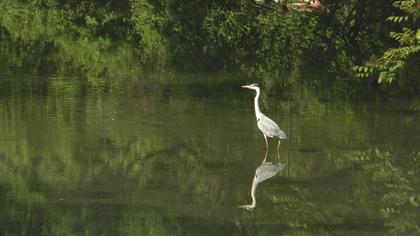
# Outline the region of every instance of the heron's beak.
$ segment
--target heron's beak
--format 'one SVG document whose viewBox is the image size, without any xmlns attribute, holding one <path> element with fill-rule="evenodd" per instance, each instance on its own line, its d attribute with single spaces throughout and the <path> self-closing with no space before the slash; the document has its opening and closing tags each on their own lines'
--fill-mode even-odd
<svg viewBox="0 0 420 236">
<path fill-rule="evenodd" d="M 251 89 L 253 88 L 249 85 L 244 85 L 240 87 L 244 88 Z"/>
<path fill-rule="evenodd" d="M 251 205 L 242 205 L 237 207 L 244 209 L 245 209 L 249 211 L 251 211 L 256 207 L 252 207 Z"/>
</svg>

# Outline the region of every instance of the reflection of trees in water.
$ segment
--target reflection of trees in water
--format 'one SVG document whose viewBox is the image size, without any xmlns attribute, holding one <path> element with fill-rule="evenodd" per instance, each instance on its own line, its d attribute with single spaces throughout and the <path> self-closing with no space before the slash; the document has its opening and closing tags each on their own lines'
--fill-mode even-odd
<svg viewBox="0 0 420 236">
<path fill-rule="evenodd" d="M 67 96 L 29 97 L 24 96 L 0 99 L 0 127 L 2 132 L 0 152 L 0 198 L 4 204 L 0 216 L 2 224 L 1 234 L 7 231 L 16 234 L 22 234 L 24 229 L 31 233 L 40 235 L 42 231 L 54 235 L 82 230 L 97 235 L 116 225 L 128 227 L 124 222 L 112 222 L 121 215 L 134 214 L 137 220 L 149 218 L 143 223 L 145 227 L 155 227 L 140 232 L 158 230 L 163 211 L 168 220 L 175 222 L 177 216 L 211 215 L 209 209 L 204 210 L 197 207 L 200 201 L 205 201 L 212 207 L 220 197 L 220 178 L 209 172 L 207 166 L 203 163 L 201 154 L 191 145 L 182 141 L 175 142 L 168 138 L 169 134 L 154 128 L 152 123 L 144 129 L 137 124 L 146 121 L 139 119 L 123 119 L 123 116 L 153 115 L 158 112 L 155 102 L 145 99 L 138 101 L 138 108 L 116 114 L 121 107 L 112 100 L 78 97 Z M 130 207 L 138 208 L 139 214 L 132 213 Z M 193 199 L 190 205 L 182 199 Z M 71 86 L 65 91 L 72 94 Z M 113 116 L 120 122 L 112 121 Z M 117 232 L 126 230 L 117 228 Z M 180 200 L 186 203 L 179 205 Z"/>
<path fill-rule="evenodd" d="M 382 235 L 416 235 L 420 233 L 419 226 L 420 219 L 419 206 L 420 178 L 418 170 L 420 166 L 420 153 L 411 154 L 405 157 L 378 151 L 350 151 L 334 158 L 341 159 L 335 172 L 321 176 L 303 179 L 291 178 L 284 178 L 272 179 L 271 186 L 278 185 L 278 191 L 267 190 L 259 207 L 249 218 L 240 217 L 236 219 L 238 228 L 247 234 L 282 232 L 286 235 L 307 235 L 346 234 L 374 233 Z"/>
<path fill-rule="evenodd" d="M 192 102 L 170 98 L 172 104 L 159 106 L 156 101 L 148 98 L 136 99 L 136 105 L 130 100 L 117 101 L 102 94 L 86 96 L 80 92 L 80 83 L 61 85 L 58 81 L 50 83 L 48 92 L 61 91 L 53 96 L 12 96 L 0 99 L 0 127 L 1 131 L 0 166 L 0 196 L 1 222 L 11 222 L 8 230 L 17 234 L 26 226 L 29 231 L 41 234 L 41 230 L 54 234 L 79 230 L 99 234 L 110 228 L 112 233 L 131 232 L 164 234 L 171 232 L 189 233 L 203 228 L 215 233 L 214 224 L 230 233 L 239 231 L 257 234 L 282 232 L 306 235 L 349 232 L 392 231 L 403 234 L 418 232 L 419 155 L 401 156 L 372 152 L 343 151 L 342 147 L 353 133 L 360 134 L 352 145 L 364 142 L 360 150 L 369 144 L 370 122 L 364 123 L 363 114 L 369 111 L 368 106 L 362 108 L 362 113 L 354 111 L 351 106 L 341 107 L 331 116 L 332 109 L 319 101 L 301 102 L 291 107 L 280 103 L 281 115 L 294 108 L 299 116 L 294 119 L 290 128 L 293 138 L 291 146 L 291 173 L 289 178 L 275 178 L 258 190 L 259 206 L 252 214 L 236 209 L 236 204 L 245 200 L 244 188 L 236 188 L 238 181 L 233 179 L 244 177 L 231 169 L 243 158 L 243 153 L 229 142 L 246 133 L 240 132 L 229 133 L 219 128 L 228 121 L 212 117 L 205 120 L 207 106 L 203 103 L 194 106 Z M 162 127 L 162 120 L 146 120 L 141 117 L 167 117 L 161 110 L 181 110 L 169 117 L 176 122 L 187 141 L 172 140 L 170 130 Z M 323 138 L 309 142 L 319 130 L 327 130 Z M 188 109 L 201 112 L 201 116 L 184 117 Z M 406 116 L 414 119 L 406 129 L 416 130 L 415 116 Z M 217 157 L 214 162 L 208 161 L 229 149 L 230 156 Z M 231 121 L 228 125 L 239 129 L 244 126 Z M 208 137 L 194 136 L 198 128 Z M 389 130 L 380 131 L 384 136 L 396 129 L 391 126 Z M 321 114 L 318 123 L 311 118 L 316 114 Z M 330 143 L 323 146 L 320 140 Z M 227 111 L 228 117 L 236 115 Z M 371 119 L 381 119 L 378 114 Z M 202 129 L 203 122 L 209 126 Z M 248 178 L 245 185 L 249 189 Z M 256 135 L 257 142 L 262 140 Z"/>
<path fill-rule="evenodd" d="M 81 220 L 85 222 L 101 222 L 82 225 L 83 230 L 97 235 L 110 227 L 117 233 L 124 232 L 165 234 L 169 232 L 189 232 L 188 227 L 209 227 L 204 222 L 211 221 L 211 217 L 225 212 L 217 207 L 229 198 L 223 186 L 227 180 L 219 177 L 204 163 L 199 150 L 185 142 L 169 143 L 150 143 L 136 137 L 117 139 L 122 135 L 99 137 L 93 140 L 83 138 L 84 133 L 78 134 L 81 146 L 68 149 L 65 144 L 56 152 L 51 150 L 42 155 L 30 155 L 37 145 L 44 145 L 38 140 L 31 139 L 30 133 L 27 139 L 17 136 L 11 139 L 20 141 L 8 147 L 4 146 L 0 154 L 1 186 L 1 198 L 13 200 L 18 207 L 28 209 L 29 218 L 36 219 L 37 226 L 17 217 L 13 206 L 5 205 L 1 213 L 16 225 L 31 225 L 32 232 L 41 232 L 40 225 L 48 225 L 44 230 L 49 233 L 74 232 Z M 386 226 L 394 233 L 418 233 L 419 174 L 419 154 L 406 157 L 399 157 L 380 152 L 354 152 L 350 151 L 338 156 L 327 157 L 323 163 L 326 173 L 303 179 L 293 177 L 272 179 L 266 187 L 258 191 L 261 204 L 251 217 L 228 215 L 217 223 L 226 224 L 228 232 L 240 231 L 248 234 L 284 232 L 288 234 L 321 235 L 330 232 L 347 233 L 387 231 Z M 180 221 L 180 217 L 203 219 L 197 225 Z M 226 218 L 234 217 L 237 226 L 231 229 Z M 122 215 L 121 221 L 105 224 Z M 16 229 L 9 228 L 10 232 L 21 232 Z M 58 200 L 64 195 L 63 205 Z M 24 126 L 31 126 L 31 122 L 27 121 Z M 98 204 L 105 206 L 97 211 Z M 46 218 L 38 217 L 41 211 Z M 237 195 L 243 200 L 243 192 Z M 234 199 L 231 204 L 237 203 L 239 199 Z M 83 143 L 92 143 L 87 148 Z M 17 128 L 15 134 L 23 132 Z M 86 212 L 81 218 L 80 211 Z M 186 203 L 178 206 L 179 201 Z M 58 132 L 58 137 L 65 137 Z M 165 193 L 162 197 L 162 187 Z"/>
<path fill-rule="evenodd" d="M 375 151 L 363 152 L 356 153 L 349 158 L 361 166 L 366 176 L 363 180 L 369 188 L 365 189 L 367 195 L 378 195 L 378 190 L 374 187 L 379 187 L 379 211 L 385 222 L 385 226 L 390 227 L 392 233 L 408 235 L 415 235 L 420 234 L 420 153 L 414 153 L 405 156 L 395 155 L 391 155 L 387 152 L 382 152 L 376 149 Z"/>
<path fill-rule="evenodd" d="M 190 194 L 205 196 L 210 206 L 216 202 L 220 191 L 217 177 L 211 177 L 206 168 L 199 160 L 198 153 L 186 144 L 182 142 L 168 146 L 164 149 L 137 155 L 133 158 L 123 158 L 132 155 L 138 143 L 133 141 L 121 146 L 108 141 L 107 146 L 113 146 L 108 152 L 113 152 L 113 156 L 102 160 L 100 163 L 78 163 L 78 160 L 69 161 L 66 168 L 76 168 L 76 172 L 68 171 L 62 174 L 70 173 L 77 174 L 73 176 L 67 176 L 69 185 L 64 180 L 50 182 L 51 178 L 42 176 L 56 176 L 62 169 L 62 164 L 59 157 L 41 157 L 34 160 L 40 164 L 25 164 L 23 170 L 14 159 L 1 153 L 0 168 L 8 170 L 1 175 L 2 185 L 6 183 L 8 187 L 2 188 L 3 197 L 16 201 L 16 205 L 21 207 L 25 206 L 30 207 L 25 212 L 30 218 L 34 218 L 38 225 L 30 225 L 29 232 L 37 234 L 42 229 L 48 234 L 78 232 L 82 230 L 95 234 L 102 233 L 112 225 L 117 225 L 122 228 L 113 229 L 115 233 L 136 230 L 135 232 L 169 232 L 166 226 L 161 225 L 163 221 L 161 211 L 165 211 L 166 220 L 176 222 L 176 217 L 183 216 L 191 217 L 192 215 L 203 216 L 202 209 L 197 208 L 199 202 L 194 202 L 198 198 L 190 198 Z M 20 234 L 24 226 L 28 224 L 24 219 L 14 217 L 15 206 L 5 206 L 2 215 L 8 217 L 7 224 L 4 230 Z M 83 229 L 77 229 L 80 220 L 99 223 L 83 225 Z M 112 222 L 117 214 L 129 217 L 119 222 Z M 189 204 L 177 205 L 183 198 L 193 201 Z M 35 180 L 26 174 L 25 169 L 38 176 Z M 78 170 L 90 171 L 89 181 L 83 182 L 86 172 Z M 105 203 L 104 208 L 97 212 L 93 209 Z M 39 212 L 43 212 L 48 218 L 39 217 Z M 17 229 L 7 228 L 13 224 L 18 225 Z M 80 216 L 80 211 L 84 211 L 86 215 Z M 104 225 L 108 221 L 110 226 Z"/>
<path fill-rule="evenodd" d="M 232 206 L 244 198 L 243 189 L 238 190 L 237 199 L 229 199 L 230 192 L 223 188 L 229 180 L 217 175 L 212 168 L 206 165 L 201 149 L 186 142 L 166 142 L 163 132 L 150 137 L 148 132 L 134 136 L 134 131 L 114 129 L 114 133 L 104 134 L 95 131 L 96 126 L 84 125 L 94 123 L 97 116 L 115 110 L 94 100 L 66 102 L 60 106 L 54 105 L 57 101 L 53 99 L 38 104 L 34 98 L 34 104 L 15 101 L 6 106 L 1 102 L 1 124 L 14 124 L 10 126 L 2 126 L 2 142 L 6 143 L 0 151 L 0 195 L 2 199 L 12 199 L 17 207 L 28 209 L 29 218 L 36 218 L 39 225 L 48 224 L 46 231 L 52 233 L 74 231 L 80 221 L 89 222 L 100 221 L 99 226 L 92 223 L 83 225 L 83 230 L 96 233 L 113 226 L 117 227 L 116 232 L 172 232 L 174 227 L 183 232 L 188 231 L 179 217 L 193 218 L 197 217 L 203 220 L 198 226 L 190 222 L 189 227 L 205 227 L 204 221 L 208 222 L 215 215 L 219 216 L 226 212 L 218 207 Z M 418 175 L 419 159 L 418 155 L 401 158 L 379 152 L 349 152 L 337 156 L 331 155 L 323 159 L 321 171 L 317 175 L 303 179 L 292 176 L 288 179 L 276 178 L 258 192 L 258 197 L 264 199 L 252 216 L 237 216 L 232 212 L 216 223 L 225 224 L 229 232 L 242 231 L 250 234 L 282 232 L 307 234 L 331 232 L 385 231 L 384 223 L 396 232 L 417 232 L 418 211 Z M 2 214 L 19 226 L 30 224 L 14 213 L 15 207 L 8 205 L 2 207 Z M 313 167 L 293 159 L 293 168 L 307 174 Z M 46 113 L 64 118 L 46 126 L 41 116 Z M 238 228 L 229 228 L 227 218 L 234 218 Z M 120 215 L 125 216 L 122 220 L 106 226 L 106 221 L 114 221 Z M 78 132 L 64 132 L 69 127 L 75 127 Z M 31 225 L 33 232 L 41 231 L 39 226 Z M 104 204 L 104 208 L 96 212 L 98 205 Z M 43 154 L 36 150 L 41 147 L 45 148 Z M 154 109 L 146 105 L 141 109 Z M 38 217 L 41 211 L 46 218 Z M 81 210 L 86 213 L 80 218 Z M 15 110 L 9 106 L 20 107 Z M 56 147 L 50 147 L 51 142 Z M 162 187 L 165 191 L 162 197 Z"/>
</svg>

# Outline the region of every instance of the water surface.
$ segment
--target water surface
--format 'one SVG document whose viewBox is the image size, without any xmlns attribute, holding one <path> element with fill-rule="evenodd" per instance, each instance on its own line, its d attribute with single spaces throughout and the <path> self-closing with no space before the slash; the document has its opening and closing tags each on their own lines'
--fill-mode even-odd
<svg viewBox="0 0 420 236">
<path fill-rule="evenodd" d="M 420 195 L 419 190 L 420 144 L 420 113 L 417 105 L 411 101 L 322 100 L 317 91 L 297 86 L 292 88 L 274 83 L 262 84 L 262 110 L 280 125 L 290 138 L 281 144 L 279 160 L 275 151 L 276 142 L 271 142 L 267 160 L 276 163 L 288 163 L 288 167 L 270 179 L 260 184 L 256 191 L 257 206 L 252 212 L 237 207 L 251 202 L 250 191 L 256 169 L 264 159 L 265 147 L 263 138 L 256 125 L 252 101 L 254 93 L 239 87 L 243 82 L 236 79 L 215 80 L 205 79 L 199 82 L 199 75 L 153 84 L 149 82 L 132 81 L 122 86 L 92 86 L 76 78 L 22 78 L 6 74 L 0 82 L 0 235 L 329 235 L 373 235 L 418 233 Z"/>
</svg>

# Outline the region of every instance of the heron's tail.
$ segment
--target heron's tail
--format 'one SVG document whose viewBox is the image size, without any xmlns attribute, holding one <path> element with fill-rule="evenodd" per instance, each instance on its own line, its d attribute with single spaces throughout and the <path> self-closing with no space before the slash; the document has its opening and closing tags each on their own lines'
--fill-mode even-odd
<svg viewBox="0 0 420 236">
<path fill-rule="evenodd" d="M 287 136 L 284 131 L 280 130 L 279 134 L 278 135 L 279 140 L 280 139 L 284 139 L 284 140 L 288 139 Z"/>
</svg>

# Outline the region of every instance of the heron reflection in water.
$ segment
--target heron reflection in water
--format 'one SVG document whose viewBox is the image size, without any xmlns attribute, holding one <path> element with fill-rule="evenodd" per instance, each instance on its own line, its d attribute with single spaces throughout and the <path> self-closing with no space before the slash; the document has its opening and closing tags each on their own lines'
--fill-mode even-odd
<svg viewBox="0 0 420 236">
<path fill-rule="evenodd" d="M 254 106 L 257 123 L 257 125 L 264 137 L 266 145 L 266 149 L 268 149 L 268 144 L 267 137 L 274 138 L 278 139 L 277 152 L 279 151 L 280 144 L 280 140 L 287 139 L 287 136 L 284 131 L 282 131 L 276 123 L 268 117 L 261 112 L 259 104 L 260 89 L 256 83 L 254 83 L 250 85 L 245 85 L 241 87 L 244 88 L 251 89 L 256 91 L 256 94 L 254 100 Z"/>
<path fill-rule="evenodd" d="M 249 211 L 253 210 L 256 206 L 256 196 L 255 198 L 256 191 L 258 184 L 274 176 L 279 172 L 283 170 L 286 166 L 286 164 L 279 163 L 275 164 L 271 162 L 265 162 L 266 158 L 265 156 L 263 163 L 256 169 L 255 174 L 252 185 L 251 190 L 252 204 L 239 206 L 239 208 L 243 208 L 249 210 Z M 267 153 L 266 151 L 266 155 L 267 157 Z"/>
</svg>

